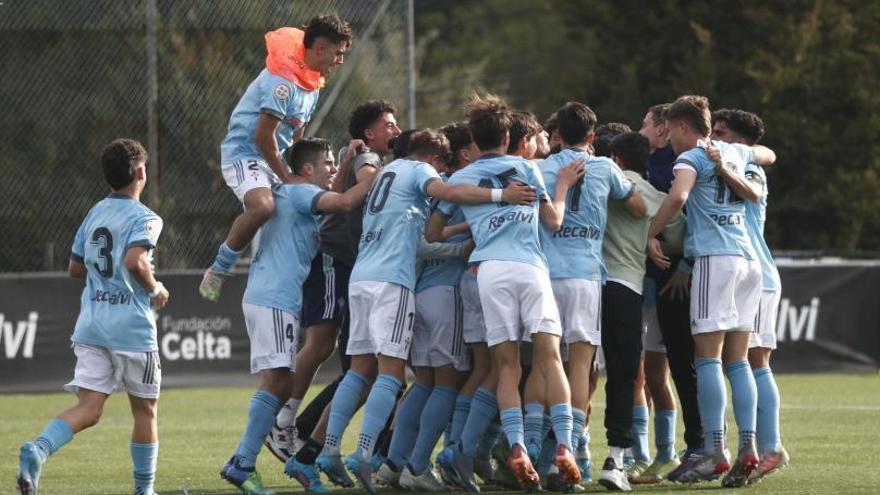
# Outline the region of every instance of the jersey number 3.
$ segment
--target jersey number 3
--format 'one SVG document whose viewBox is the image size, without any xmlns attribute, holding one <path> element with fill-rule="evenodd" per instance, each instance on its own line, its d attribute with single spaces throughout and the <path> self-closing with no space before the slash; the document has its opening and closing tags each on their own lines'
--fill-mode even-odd
<svg viewBox="0 0 880 495">
<path fill-rule="evenodd" d="M 100 227 L 95 229 L 90 240 L 93 244 L 100 245 L 99 251 L 99 255 L 102 260 L 103 267 L 97 263 L 93 263 L 93 265 L 100 275 L 106 278 L 111 278 L 113 275 L 113 260 L 112 256 L 113 242 L 113 238 L 111 232 L 105 227 Z"/>
</svg>

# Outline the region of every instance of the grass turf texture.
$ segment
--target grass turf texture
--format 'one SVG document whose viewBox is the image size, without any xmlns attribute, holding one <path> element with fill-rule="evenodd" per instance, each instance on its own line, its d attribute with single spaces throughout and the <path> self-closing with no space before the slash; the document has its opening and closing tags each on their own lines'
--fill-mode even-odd
<svg viewBox="0 0 880 495">
<path fill-rule="evenodd" d="M 779 375 L 778 380 L 783 400 L 781 416 L 783 440 L 792 457 L 791 467 L 746 490 L 757 493 L 879 493 L 880 473 L 876 468 L 880 462 L 880 375 Z M 253 390 L 245 388 L 218 388 L 193 390 L 169 390 L 162 393 L 159 412 L 160 446 L 156 489 L 163 495 L 180 494 L 187 485 L 189 494 L 238 493 L 218 476 L 219 469 L 232 453 L 244 428 L 248 405 Z M 101 423 L 79 434 L 45 465 L 41 482 L 41 494 L 129 494 L 133 492 L 131 467 L 128 446 L 132 421 L 125 395 L 117 394 L 108 400 Z M 72 404 L 75 399 L 68 394 L 0 396 L 0 494 L 12 493 L 17 470 L 19 443 L 35 438 L 53 415 Z M 607 451 L 603 427 L 604 403 L 603 380 L 595 397 L 591 421 L 593 474 L 595 480 Z M 266 485 L 281 493 L 301 492 L 300 486 L 283 475 L 281 464 L 264 449 L 258 461 L 258 468 Z M 660 485 L 635 487 L 635 491 L 647 494 L 721 489 L 719 482 L 689 486 L 666 483 Z M 361 418 L 360 412 L 347 430 L 343 452 L 352 452 Z M 605 492 L 604 488 L 592 482 L 587 492 Z M 359 493 L 355 490 L 335 490 L 339 493 Z M 680 424 L 678 447 L 683 448 Z M 728 424 L 735 430 L 733 418 L 729 415 Z M 320 389 L 313 386 L 309 398 Z M 504 493 L 487 487 L 484 491 Z M 653 424 L 650 442 L 653 450 Z M 735 431 L 728 436 L 735 442 Z"/>
</svg>

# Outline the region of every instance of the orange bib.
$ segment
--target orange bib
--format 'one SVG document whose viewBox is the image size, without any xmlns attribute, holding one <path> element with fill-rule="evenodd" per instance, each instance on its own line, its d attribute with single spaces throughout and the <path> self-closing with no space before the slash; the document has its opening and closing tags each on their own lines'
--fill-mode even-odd
<svg viewBox="0 0 880 495">
<path fill-rule="evenodd" d="M 286 79 L 307 91 L 317 90 L 324 86 L 325 81 L 321 73 L 312 69 L 305 63 L 304 30 L 288 27 L 283 27 L 273 31 L 269 31 L 265 36 L 267 50 L 266 67 L 270 72 Z"/>
</svg>

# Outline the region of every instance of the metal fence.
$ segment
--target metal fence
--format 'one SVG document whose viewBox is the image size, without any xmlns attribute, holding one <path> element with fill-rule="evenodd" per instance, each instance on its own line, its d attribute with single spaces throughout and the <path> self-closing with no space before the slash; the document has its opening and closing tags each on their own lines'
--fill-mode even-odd
<svg viewBox="0 0 880 495">
<path fill-rule="evenodd" d="M 401 119 L 407 112 L 407 0 L 132 0 L 16 0 L 0 3 L 0 64 L 4 73 L 0 85 L 0 273 L 65 269 L 75 230 L 92 204 L 107 193 L 97 160 L 104 144 L 117 137 L 132 137 L 149 145 L 153 174 L 142 199 L 162 216 L 166 224 L 156 257 L 162 269 L 206 267 L 241 207 L 223 181 L 219 168 L 219 149 L 232 109 L 248 84 L 265 65 L 264 33 L 277 27 L 303 25 L 315 14 L 336 13 L 351 22 L 356 41 L 348 59 L 329 79 L 308 132 L 341 145 L 347 138 L 347 122 L 352 109 L 363 100 L 382 97 L 397 104 Z"/>
</svg>

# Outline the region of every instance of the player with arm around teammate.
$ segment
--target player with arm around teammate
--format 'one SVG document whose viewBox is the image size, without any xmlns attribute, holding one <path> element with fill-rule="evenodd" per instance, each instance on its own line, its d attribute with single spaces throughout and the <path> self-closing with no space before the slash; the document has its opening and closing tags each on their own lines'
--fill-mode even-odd
<svg viewBox="0 0 880 495">
<path fill-rule="evenodd" d="M 757 429 L 756 433 L 760 462 L 748 480 L 750 484 L 785 467 L 789 461 L 789 455 L 782 445 L 779 432 L 779 392 L 769 364 L 772 351 L 776 348 L 776 324 L 778 307 L 781 296 L 781 280 L 764 236 L 768 190 L 767 180 L 763 167 L 750 163 L 745 168 L 746 178 L 759 189 L 760 197 L 758 201 L 746 203 L 746 221 L 750 237 L 761 263 L 762 279 L 762 293 L 755 323 L 756 327 L 750 337 L 748 357 L 756 383 L 758 399 Z M 745 144 L 751 146 L 759 142 L 763 135 L 764 127 L 761 118 L 750 111 L 721 109 L 713 113 L 713 138 L 721 141 Z"/>
<path fill-rule="evenodd" d="M 72 247 L 68 271 L 72 277 L 87 279 L 82 294 L 80 311 L 71 341 L 77 358 L 73 381 L 63 387 L 79 397 L 76 405 L 59 413 L 35 440 L 22 444 L 17 489 L 23 495 L 37 494 L 41 469 L 47 458 L 73 439 L 75 434 L 98 423 L 106 400 L 116 390 L 125 389 L 129 396 L 134 422 L 130 446 L 136 495 L 152 495 L 158 454 L 157 405 L 161 380 L 155 316 L 152 308 L 161 309 L 169 300 L 169 292 L 153 276 L 152 253 L 162 229 L 162 220 L 138 200 L 146 184 L 146 151 L 139 142 L 128 139 L 116 139 L 105 148 L 100 159 L 105 179 L 112 189 L 111 194 L 93 206 L 78 230 Z"/>
<path fill-rule="evenodd" d="M 286 183 L 293 179 L 293 174 L 280 156 L 303 132 L 317 105 L 319 93 L 330 70 L 343 63 L 345 52 L 350 48 L 352 35 L 347 23 L 335 15 L 315 16 L 303 30 L 285 27 L 266 34 L 267 66 L 248 87 L 230 116 L 227 133 L 221 145 L 221 171 L 226 182 L 244 206 L 244 212 L 236 218 L 225 241 L 220 247 L 212 266 L 207 269 L 199 286 L 200 296 L 215 303 L 219 298 L 224 279 L 259 229 L 274 213 L 274 203 L 271 186 L 276 183 Z"/>
<path fill-rule="evenodd" d="M 707 145 L 719 150 L 722 156 L 718 167 L 709 157 L 705 149 L 711 128 L 708 100 L 704 97 L 687 95 L 679 98 L 667 109 L 666 118 L 671 144 L 678 155 L 674 169 L 675 177 L 671 190 L 652 222 L 648 247 L 655 257 L 663 257 L 658 241 L 654 238 L 686 203 L 688 207 L 688 232 L 685 247 L 685 255 L 695 257 L 691 303 L 691 323 L 695 344 L 698 400 L 705 441 L 703 458 L 678 477 L 678 481 L 690 482 L 716 479 L 730 469 L 723 482 L 724 486 L 742 486 L 757 465 L 758 458 L 754 443 L 757 400 L 755 382 L 747 361 L 748 343 L 759 303 L 761 283 L 760 267 L 745 225 L 745 204 L 733 190 L 749 189 L 744 172 L 747 162 L 767 164 L 775 162 L 775 153 L 763 146 L 748 146 L 713 141 Z M 725 444 L 724 417 L 726 394 L 722 371 L 722 360 L 731 385 L 735 417 L 740 436 L 738 457 L 732 469 Z"/>
<path fill-rule="evenodd" d="M 538 235 L 538 218 L 555 230 L 561 226 L 565 212 L 564 199 L 568 190 L 583 174 L 583 162 L 562 169 L 552 203 L 547 193 L 540 172 L 532 161 L 506 155 L 510 138 L 511 113 L 504 101 L 496 97 L 474 95 L 467 108 L 470 130 L 481 155 L 477 161 L 453 175 L 449 183 L 478 185 L 489 188 L 522 181 L 536 189 L 540 203 L 525 206 L 500 203 L 461 207 L 470 226 L 477 245 L 470 262 L 479 262 L 478 285 L 487 331 L 487 341 L 494 366 L 498 371 L 497 395 L 503 429 L 513 450 L 507 462 L 522 487 L 537 487 L 539 479 L 526 452 L 519 385 L 520 371 L 519 341 L 530 338 L 533 343 L 533 363 L 529 381 L 534 380 L 543 385 L 541 401 L 550 405 L 557 440 L 557 464 L 567 481 L 575 483 L 580 479 L 571 448 L 572 421 L 569 390 L 559 353 L 559 337 L 561 333 L 558 310 L 550 292 L 550 283 Z M 473 456 L 460 443 L 451 450 L 450 468 L 458 483 L 473 490 Z M 432 218 L 428 233 L 429 240 L 438 235 L 451 211 L 450 205 L 442 202 L 438 211 Z"/>
<path fill-rule="evenodd" d="M 302 304 L 302 285 L 318 247 L 318 228 L 321 213 L 349 211 L 362 202 L 370 184 L 364 183 L 343 194 L 328 192 L 336 169 L 329 143 L 321 139 L 303 139 L 294 144 L 285 154 L 294 174 L 287 183 L 272 186 L 276 212 L 262 228 L 262 241 L 252 263 L 242 305 L 251 346 L 250 372 L 261 375 L 258 389 L 251 400 L 246 429 L 233 456 L 221 469 L 221 476 L 248 495 L 268 494 L 273 492 L 263 487 L 255 468 L 257 455 L 278 411 L 290 394 L 296 357 L 299 316 Z M 319 492 L 322 487 L 316 474 L 299 481 Z"/>
</svg>

